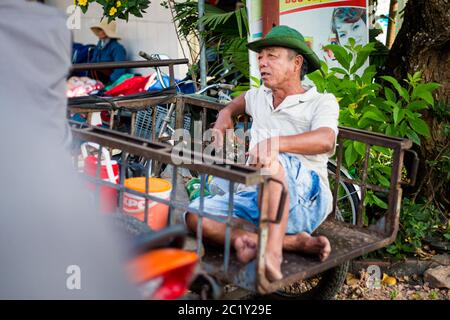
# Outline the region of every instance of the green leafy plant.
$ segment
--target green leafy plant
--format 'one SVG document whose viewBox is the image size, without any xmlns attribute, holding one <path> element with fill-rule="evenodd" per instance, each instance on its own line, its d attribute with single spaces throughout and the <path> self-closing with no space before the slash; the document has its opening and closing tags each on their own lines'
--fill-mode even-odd
<svg viewBox="0 0 450 320">
<path fill-rule="evenodd" d="M 429 293 L 428 298 L 431 300 L 437 300 L 439 298 L 438 294 L 436 290 L 433 290 Z"/>
<path fill-rule="evenodd" d="M 108 23 L 116 19 L 122 19 L 128 21 L 130 14 L 137 17 L 143 17 L 142 13 L 146 13 L 145 9 L 149 8 L 150 0 L 74 0 L 74 4 L 80 7 L 83 13 L 86 13 L 91 3 L 97 3 L 102 6 L 103 12 L 103 17 L 108 19 Z"/>
<path fill-rule="evenodd" d="M 205 15 L 200 19 L 198 18 L 197 1 L 190 0 L 184 1 L 178 1 L 170 0 L 162 3 L 162 5 L 172 10 L 173 16 L 173 20 L 176 25 L 179 37 L 186 41 L 190 49 L 191 61 L 196 62 L 199 58 L 198 46 L 199 38 L 199 23 L 203 23 L 205 31 L 202 34 L 207 51 L 217 56 L 216 61 L 210 64 L 207 71 L 209 77 L 215 77 L 215 81 L 219 81 L 230 75 L 239 74 L 238 79 L 243 78 L 242 83 L 248 81 L 249 77 L 249 64 L 248 51 L 246 47 L 247 41 L 247 36 L 249 31 L 247 14 L 244 1 L 243 6 L 233 11 L 227 12 L 211 5 L 205 4 Z"/>
<path fill-rule="evenodd" d="M 367 61 L 374 49 L 375 44 L 371 43 L 364 46 L 356 45 L 354 40 L 350 39 L 348 46 L 329 45 L 325 48 L 332 50 L 337 60 L 341 66 L 329 68 L 323 61 L 321 68 L 308 76 L 314 83 L 320 92 L 327 92 L 335 95 L 340 105 L 340 113 L 339 122 L 341 126 L 357 128 L 410 139 L 416 144 L 421 145 L 420 137 L 426 138 L 431 135 L 427 124 L 422 118 L 421 111 L 434 106 L 433 91 L 440 86 L 436 83 L 422 83 L 421 71 L 409 76 L 401 82 L 390 76 L 376 77 L 376 66 L 370 65 L 363 70 L 363 66 L 367 65 Z M 374 146 L 370 149 L 368 182 L 377 185 L 388 188 L 390 184 L 392 153 L 389 149 Z M 344 158 L 345 164 L 356 177 L 362 167 L 366 149 L 365 145 L 359 142 L 346 140 L 344 144 Z M 383 194 L 369 191 L 365 199 L 365 205 L 378 207 L 386 209 L 387 205 Z"/>
<path fill-rule="evenodd" d="M 390 291 L 389 294 L 390 299 L 393 300 L 397 298 L 399 293 L 398 290 L 394 289 Z"/>
<path fill-rule="evenodd" d="M 206 40 L 207 46 L 216 52 L 219 59 L 210 66 L 209 75 L 215 77 L 219 80 L 237 72 L 239 72 L 245 78 L 249 78 L 249 62 L 248 50 L 246 46 L 249 30 L 247 13 L 245 7 L 240 8 L 230 12 L 226 12 L 213 6 L 209 6 L 199 23 L 203 23 L 206 31 L 204 36 Z"/>
<path fill-rule="evenodd" d="M 398 258 L 404 258 L 405 254 L 415 254 L 423 245 L 423 240 L 439 233 L 442 225 L 442 219 L 439 211 L 433 205 L 425 203 L 416 203 L 404 198 L 400 216 L 400 226 L 398 235 L 394 243 L 387 247 L 386 251 Z M 450 237 L 450 233 L 447 226 L 447 232 L 443 234 L 443 237 Z"/>
</svg>

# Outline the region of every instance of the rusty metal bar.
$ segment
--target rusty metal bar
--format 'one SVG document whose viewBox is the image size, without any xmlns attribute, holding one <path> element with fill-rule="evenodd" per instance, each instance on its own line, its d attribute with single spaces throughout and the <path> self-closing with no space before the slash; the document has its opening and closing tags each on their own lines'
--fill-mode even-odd
<svg viewBox="0 0 450 320">
<path fill-rule="evenodd" d="M 169 68 L 169 72 L 170 86 L 174 86 L 175 85 L 174 70 L 174 64 L 170 63 L 168 66 Z"/>
<path fill-rule="evenodd" d="M 192 152 L 190 157 L 172 154 L 172 147 L 154 142 L 149 142 L 145 140 L 115 131 L 96 127 L 90 127 L 86 129 L 71 128 L 74 138 L 100 143 L 105 143 L 117 149 L 124 150 L 130 153 L 173 165 L 174 161 L 178 163 L 183 163 L 183 167 L 212 175 L 248 185 L 259 184 L 264 178 L 259 174 L 259 170 L 254 168 L 236 164 L 214 163 L 221 159 L 210 157 Z M 192 164 L 195 157 L 202 158 L 205 160 L 206 164 Z"/>
<path fill-rule="evenodd" d="M 161 104 L 170 103 L 175 100 L 176 96 L 173 94 L 168 96 L 167 92 L 163 92 L 165 93 L 158 96 L 142 98 L 138 98 L 127 100 L 123 100 L 115 101 L 116 106 L 119 108 L 136 109 L 136 111 L 146 109 L 150 106 L 155 106 Z"/>
<path fill-rule="evenodd" d="M 148 61 L 127 61 L 111 62 L 89 63 L 75 64 L 71 66 L 70 72 L 79 71 L 92 70 L 107 69 L 130 68 L 160 67 L 165 66 L 185 64 L 189 63 L 188 59 L 166 59 L 168 60 Z"/>
<path fill-rule="evenodd" d="M 197 227 L 197 231 L 196 236 L 197 234 L 197 254 L 200 258 L 201 260 L 201 249 L 203 237 L 203 228 L 202 230 L 203 222 L 203 214 L 201 214 L 199 216 L 198 214 Z M 200 197 L 199 212 L 203 213 L 204 209 L 205 186 L 205 182 L 206 178 L 204 174 L 200 174 L 201 182 Z"/>
<path fill-rule="evenodd" d="M 409 149 L 412 145 L 412 140 L 383 135 L 383 134 L 366 131 L 345 127 L 339 127 L 339 135 L 341 138 L 353 140 L 362 142 L 366 144 L 376 145 L 394 149 L 400 145 L 402 149 Z"/>
<path fill-rule="evenodd" d="M 136 118 L 136 114 L 134 111 L 131 115 L 131 124 L 130 133 L 133 137 L 135 134 L 136 125 L 135 127 Z"/>
<path fill-rule="evenodd" d="M 177 190 L 178 169 L 178 166 L 174 165 L 173 164 L 172 177 L 172 188 L 170 196 L 171 201 L 172 200 L 176 200 Z M 169 215 L 170 225 L 176 224 L 175 223 L 175 218 L 174 211 L 175 207 L 171 202 L 169 206 Z"/>
<path fill-rule="evenodd" d="M 150 163 L 151 162 L 147 161 L 145 167 L 145 194 L 149 194 L 149 169 Z M 148 224 L 148 213 L 149 215 L 148 208 L 148 201 L 149 201 L 148 197 L 145 197 L 144 216 L 144 223 L 147 224 Z"/>
<path fill-rule="evenodd" d="M 224 257 L 224 273 L 228 273 L 230 260 L 230 256 L 231 234 L 231 229 L 230 225 L 233 212 L 234 204 L 233 205 L 234 199 L 234 182 L 231 181 L 229 184 L 229 196 L 228 211 L 226 227 L 225 240 L 224 246 L 225 244 L 224 252 L 225 250 Z"/>
<path fill-rule="evenodd" d="M 73 100 L 69 99 L 68 106 L 70 112 L 79 113 L 96 112 L 101 111 L 108 110 L 112 109 L 112 103 L 115 108 L 121 108 L 132 109 L 137 111 L 146 109 L 150 106 L 154 106 L 159 104 L 170 103 L 176 99 L 176 96 L 172 95 L 167 95 L 165 91 L 165 93 L 159 96 L 148 97 L 142 98 L 131 98 L 128 100 L 118 100 L 114 101 L 112 97 L 104 98 L 105 101 L 99 101 L 94 103 L 90 103 L 83 105 L 75 104 Z"/>
<path fill-rule="evenodd" d="M 356 180 L 354 179 L 350 179 L 344 176 L 340 175 L 340 172 L 339 174 L 339 181 L 341 181 L 355 185 L 361 186 L 365 185 L 367 189 L 370 189 L 379 192 L 385 193 L 389 193 L 390 191 L 390 189 L 388 189 L 375 185 L 368 183 L 364 183 L 361 181 Z M 329 172 L 329 175 L 332 176 L 336 177 L 336 181 L 337 179 L 337 174 Z"/>
<path fill-rule="evenodd" d="M 363 217 L 364 213 L 364 201 L 367 187 L 366 184 L 368 173 L 368 163 L 370 155 L 370 150 L 371 146 L 368 144 L 366 144 L 365 155 L 363 166 L 363 173 L 361 189 L 361 197 L 358 209 L 357 216 L 357 226 L 361 227 L 362 226 L 364 221 Z"/>
<path fill-rule="evenodd" d="M 259 227 L 258 232 L 257 262 L 256 267 L 257 274 L 256 275 L 256 283 L 260 284 L 264 287 L 270 284 L 266 277 L 265 270 L 265 261 L 266 249 L 268 240 L 269 232 L 269 203 L 268 182 L 265 180 L 263 184 L 262 184 L 260 192 L 262 193 L 261 199 Z M 260 288 L 256 288 L 256 290 L 261 290 Z"/>
<path fill-rule="evenodd" d="M 203 136 L 207 129 L 206 127 L 207 117 L 207 109 L 205 108 L 203 108 L 201 112 L 202 130 L 202 141 L 200 144 L 202 153 L 205 147 L 207 142 L 205 141 L 203 141 Z"/>
<path fill-rule="evenodd" d="M 119 185 L 122 186 L 124 185 L 125 176 L 127 165 L 128 153 L 122 151 L 121 163 L 119 181 Z M 122 189 L 119 189 L 119 205 L 118 203 L 119 212 L 123 212 L 123 193 L 124 193 Z"/>
<path fill-rule="evenodd" d="M 218 111 L 222 110 L 225 106 L 226 105 L 216 102 L 214 102 L 198 96 L 186 95 L 188 96 L 183 96 L 183 99 L 186 104 L 191 104 L 196 107 L 206 108 L 212 110 Z"/>
<path fill-rule="evenodd" d="M 175 129 L 179 129 L 184 128 L 184 118 L 185 102 L 183 98 L 179 97 L 177 97 L 176 99 L 175 120 Z"/>
<path fill-rule="evenodd" d="M 391 175 L 391 191 L 388 198 L 389 208 L 386 218 L 385 231 L 386 235 L 394 242 L 398 229 L 399 217 L 400 213 L 400 209 L 402 190 L 400 186 L 401 174 L 402 169 L 404 152 L 401 148 L 398 147 L 394 149 L 393 162 L 393 167 Z"/>
<path fill-rule="evenodd" d="M 151 129 L 152 138 L 151 136 L 152 141 L 156 141 L 156 120 L 157 106 L 155 105 L 152 110 L 152 131 Z"/>
<path fill-rule="evenodd" d="M 339 135 L 337 141 L 338 146 L 337 151 L 336 174 L 335 184 L 333 192 L 333 205 L 332 214 L 330 215 L 334 216 L 336 215 L 337 203 L 337 198 L 340 180 L 340 170 L 342 162 L 343 148 L 343 139 Z"/>
<path fill-rule="evenodd" d="M 115 110 L 111 110 L 110 117 L 109 129 L 111 129 L 112 131 L 114 124 L 114 119 L 116 112 Z"/>
</svg>

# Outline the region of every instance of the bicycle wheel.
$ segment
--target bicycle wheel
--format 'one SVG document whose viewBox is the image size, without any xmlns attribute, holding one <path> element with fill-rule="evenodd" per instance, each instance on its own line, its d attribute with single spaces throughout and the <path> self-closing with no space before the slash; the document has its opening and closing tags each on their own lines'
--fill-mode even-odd
<svg viewBox="0 0 450 320">
<path fill-rule="evenodd" d="M 342 221 L 356 225 L 357 213 L 360 202 L 360 198 L 359 187 L 356 185 L 342 181 L 340 181 L 337 196 L 336 219 Z M 334 163 L 329 161 L 327 164 L 329 176 L 330 189 L 333 191 L 335 186 L 335 182 L 336 166 Z M 348 178 L 352 178 L 345 168 L 343 170 L 341 167 L 340 175 Z"/>
</svg>

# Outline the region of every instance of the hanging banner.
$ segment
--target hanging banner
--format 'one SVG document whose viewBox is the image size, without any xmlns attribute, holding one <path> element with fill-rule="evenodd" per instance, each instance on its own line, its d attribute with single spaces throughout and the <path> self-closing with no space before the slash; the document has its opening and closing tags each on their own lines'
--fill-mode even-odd
<svg viewBox="0 0 450 320">
<path fill-rule="evenodd" d="M 304 37 L 308 45 L 318 56 L 321 60 L 325 61 L 330 68 L 340 66 L 334 57 L 332 51 L 323 48 L 329 44 L 337 44 L 343 46 L 348 45 L 350 37 L 355 39 L 356 44 L 364 45 L 368 43 L 369 39 L 367 18 L 368 14 L 368 0 L 279 0 L 280 4 L 280 24 L 289 26 L 299 31 Z M 249 25 L 250 31 L 249 42 L 256 40 L 262 37 L 262 0 L 252 0 L 247 2 L 247 6 L 249 17 Z M 256 63 L 256 53 L 250 52 L 250 72 L 252 76 L 259 78 L 259 74 L 258 67 Z M 358 72 L 363 73 L 364 67 Z"/>
</svg>

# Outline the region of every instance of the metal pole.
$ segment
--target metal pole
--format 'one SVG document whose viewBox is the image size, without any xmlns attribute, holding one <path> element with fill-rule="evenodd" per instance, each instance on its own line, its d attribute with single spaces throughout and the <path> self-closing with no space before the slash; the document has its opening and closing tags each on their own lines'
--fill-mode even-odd
<svg viewBox="0 0 450 320">
<path fill-rule="evenodd" d="M 201 88 L 207 87 L 206 86 L 206 52 L 205 45 L 202 33 L 204 32 L 204 25 L 201 21 L 199 24 L 199 33 L 200 55 L 200 84 Z M 204 12 L 205 6 L 204 0 L 199 0 L 198 3 L 198 7 L 199 19 L 200 19 L 204 16 Z"/>
</svg>

